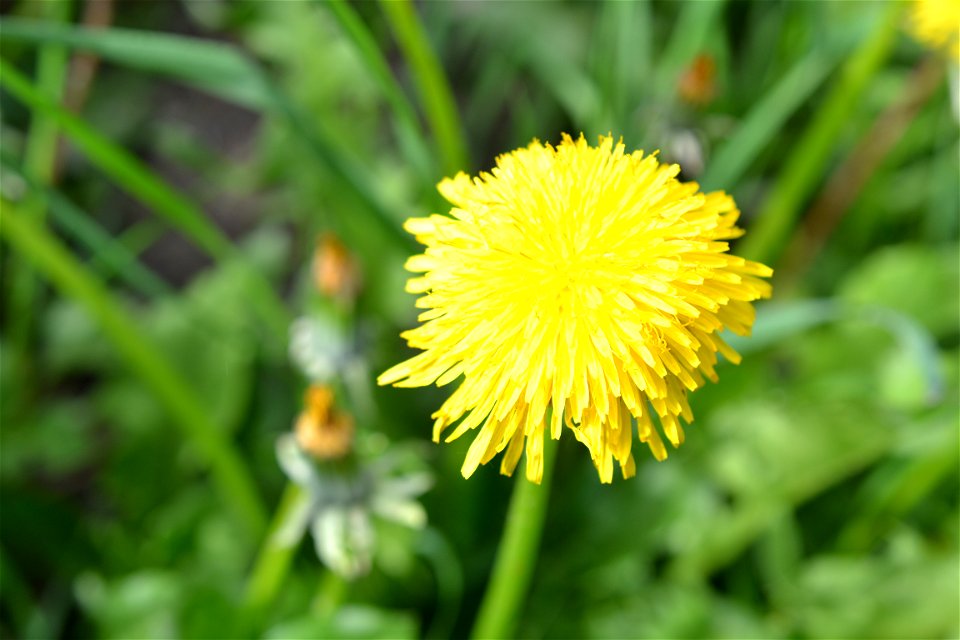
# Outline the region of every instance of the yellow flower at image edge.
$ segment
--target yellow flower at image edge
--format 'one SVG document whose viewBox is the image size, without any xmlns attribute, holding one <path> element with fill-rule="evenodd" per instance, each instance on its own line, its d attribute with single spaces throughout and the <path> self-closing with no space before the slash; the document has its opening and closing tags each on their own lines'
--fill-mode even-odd
<svg viewBox="0 0 960 640">
<path fill-rule="evenodd" d="M 462 173 L 439 184 L 440 193 L 454 205 L 449 214 L 407 220 L 405 226 L 427 249 L 407 261 L 407 269 L 424 275 L 410 279 L 406 290 L 419 294 L 420 326 L 401 334 L 411 346 L 424 351 L 380 375 L 379 384 L 413 387 L 463 381 L 434 415 L 434 441 L 451 425 L 456 425 L 447 441 L 479 428 L 462 468 L 465 478 L 502 451 L 501 473 L 511 475 L 525 447 L 527 479 L 538 483 L 542 477 L 544 432 L 558 440 L 565 424 L 588 449 L 602 481 L 611 483 L 616 459 L 625 478 L 634 475 L 632 423 L 658 461 L 668 456 L 655 422 L 675 447 L 684 441 L 680 420 L 693 421 L 686 394 L 716 377 L 717 351 L 735 363 L 740 358 L 717 334 L 725 327 L 740 335 L 748 334 L 755 316 L 751 301 L 770 296 L 769 267 L 727 253 L 729 240 L 743 234 L 735 225 L 739 212 L 731 198 L 722 192 L 700 193 L 697 184 L 677 181 L 679 166 L 660 164 L 655 156 L 625 152 L 624 145 L 602 136 L 598 148 L 565 135 L 557 147 L 536 142 L 498 158 L 496 168 L 473 179 Z"/>
<path fill-rule="evenodd" d="M 912 5 L 910 24 L 911 30 L 917 39 L 931 48 L 940 49 L 952 56 L 954 62 L 960 62 L 960 0 L 916 0 Z"/>
</svg>

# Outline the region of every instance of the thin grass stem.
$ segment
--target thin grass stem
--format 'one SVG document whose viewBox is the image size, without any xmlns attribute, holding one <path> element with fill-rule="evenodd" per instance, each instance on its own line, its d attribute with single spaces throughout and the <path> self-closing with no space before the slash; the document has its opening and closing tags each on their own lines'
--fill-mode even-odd
<svg viewBox="0 0 960 640">
<path fill-rule="evenodd" d="M 25 258 L 64 295 L 75 299 L 98 321 L 105 335 L 128 365 L 165 407 L 210 471 L 216 487 L 225 503 L 230 506 L 251 535 L 256 536 L 263 530 L 267 519 L 255 485 L 238 452 L 217 427 L 207 413 L 202 402 L 171 366 L 159 348 L 138 328 L 136 323 L 111 296 L 107 289 L 44 228 L 26 218 L 15 203 L 4 201 L 0 235 Z"/>
<path fill-rule="evenodd" d="M 26 265 L 18 264 L 15 268 L 11 284 L 11 305 L 15 312 L 11 314 L 10 333 L 12 343 L 17 346 L 19 375 L 30 379 L 31 365 L 24 361 L 29 350 L 28 346 L 32 339 L 38 290 L 38 283 L 34 273 Z M 55 119 L 36 111 L 31 114 L 30 127 L 23 153 L 23 166 L 43 184 L 53 184 L 58 153 L 59 131 Z M 61 46 L 51 43 L 40 47 L 37 53 L 37 77 L 38 91 L 53 101 L 60 102 L 64 94 L 68 65 L 67 50 Z M 49 22 L 56 24 L 68 20 L 72 4 L 69 0 L 58 2 L 44 3 L 41 8 Z M 41 221 L 45 213 L 44 201 L 33 195 L 23 203 L 24 213 Z"/>
<path fill-rule="evenodd" d="M 376 82 L 391 108 L 398 141 L 408 157 L 427 181 L 433 180 L 436 166 L 423 136 L 416 110 L 394 75 L 386 58 L 377 40 L 351 6 L 344 0 L 328 0 L 322 3 L 330 12 L 346 36 L 352 43 L 371 76 Z"/>
<path fill-rule="evenodd" d="M 275 600 L 280 587 L 288 572 L 298 545 L 283 538 L 290 519 L 300 508 L 300 503 L 307 498 L 296 484 L 288 483 L 271 520 L 268 530 L 262 542 L 245 587 L 242 608 L 244 612 L 243 633 L 249 632 Z"/>
<path fill-rule="evenodd" d="M 739 254 L 767 264 L 775 263 L 806 201 L 827 171 L 828 162 L 851 112 L 858 106 L 865 87 L 892 50 L 901 21 L 902 6 L 898 3 L 890 3 L 872 32 L 842 67 L 840 75 L 827 97 L 788 158 L 779 178 L 751 230 L 740 246 Z"/>
<path fill-rule="evenodd" d="M 236 262 L 245 266 L 245 280 L 254 306 L 271 328 L 277 338 L 285 341 L 290 319 L 288 312 L 272 287 L 261 274 L 247 264 L 240 253 L 225 235 L 208 220 L 199 207 L 165 183 L 128 152 L 108 140 L 83 121 L 47 99 L 34 88 L 28 80 L 11 65 L 0 59 L 0 84 L 34 111 L 46 114 L 57 122 L 64 134 L 119 186 L 146 205 L 155 213 L 164 217 L 210 255 L 221 262 Z"/>
<path fill-rule="evenodd" d="M 425 31 L 417 17 L 413 4 L 408 0 L 390 0 L 381 2 L 381 8 L 396 37 L 402 52 L 411 70 L 428 121 L 435 137 L 443 162 L 444 170 L 449 176 L 469 168 L 469 161 L 457 107 L 453 94 L 442 67 L 431 47 Z"/>
</svg>

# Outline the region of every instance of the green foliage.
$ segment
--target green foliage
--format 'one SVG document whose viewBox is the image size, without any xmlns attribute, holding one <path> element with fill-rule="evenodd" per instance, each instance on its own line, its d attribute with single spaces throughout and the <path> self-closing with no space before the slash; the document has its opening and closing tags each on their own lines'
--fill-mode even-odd
<svg viewBox="0 0 960 640">
<path fill-rule="evenodd" d="M 538 138 L 556 142 L 561 131 L 612 134 L 682 165 L 684 178 L 735 194 L 748 235 L 733 251 L 764 257 L 787 278 L 759 313 L 752 338 L 730 337 L 745 361 L 719 367 L 720 382 L 694 393 L 687 442 L 662 464 L 639 454 L 637 478 L 604 487 L 572 438 L 560 442 L 540 552 L 527 552 L 532 577 L 516 637 L 677 638 L 938 638 L 958 635 L 960 494 L 960 158 L 954 81 L 922 95 L 904 130 L 816 246 L 788 265 L 780 253 L 799 236 L 806 211 L 889 105 L 914 91 L 914 69 L 934 56 L 905 36 L 899 4 L 869 3 L 440 3 L 262 2 L 116 3 L 113 21 L 103 29 L 81 24 L 84 3 L 19 1 L 0 20 L 2 111 L 0 262 L 0 636 L 12 637 L 466 638 L 479 612 L 513 484 L 490 466 L 465 482 L 458 472 L 468 442 L 430 445 L 430 414 L 448 391 L 375 389 L 375 375 L 408 353 L 397 335 L 417 318 L 401 266 L 416 246 L 400 227 L 404 217 L 444 211 L 434 183 L 454 170 L 488 169 L 494 156 Z M 430 521 L 424 530 L 378 521 L 371 574 L 348 582 L 322 566 L 310 542 L 288 538 L 302 495 L 284 483 L 274 444 L 296 421 L 306 380 L 288 358 L 288 323 L 304 314 L 338 327 L 336 405 L 352 416 L 369 460 L 411 450 L 428 461 L 436 485 L 423 499 Z M 355 259 L 361 289 L 356 299 L 317 298 L 310 266 L 319 233 L 335 233 Z M 701 53 L 713 60 L 710 99 L 686 102 L 677 86 Z M 99 56 L 100 66 L 88 80 L 66 60 L 81 53 Z"/>
</svg>

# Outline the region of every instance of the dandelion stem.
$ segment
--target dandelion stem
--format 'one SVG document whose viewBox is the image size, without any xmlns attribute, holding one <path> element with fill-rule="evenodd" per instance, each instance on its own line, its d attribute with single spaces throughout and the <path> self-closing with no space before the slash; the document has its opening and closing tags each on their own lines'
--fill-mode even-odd
<svg viewBox="0 0 960 640">
<path fill-rule="evenodd" d="M 262 614 L 273 603 L 280 586 L 287 574 L 299 541 L 293 543 L 282 538 L 291 515 L 297 511 L 299 504 L 305 496 L 297 485 L 289 483 L 285 489 L 255 561 L 246 585 L 244 596 L 244 633 L 248 632 L 252 625 L 260 621 Z"/>
<path fill-rule="evenodd" d="M 544 471 L 540 486 L 522 479 L 517 480 L 509 506 L 503 535 L 501 539 L 494 567 L 472 634 L 473 639 L 507 638 L 513 635 L 518 611 L 525 599 L 531 580 L 547 509 L 557 441 L 547 438 L 544 447 Z"/>
</svg>

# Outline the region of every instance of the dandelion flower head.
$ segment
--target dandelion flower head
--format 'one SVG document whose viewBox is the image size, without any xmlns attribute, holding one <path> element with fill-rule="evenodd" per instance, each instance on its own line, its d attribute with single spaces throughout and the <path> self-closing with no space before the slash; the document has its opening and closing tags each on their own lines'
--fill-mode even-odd
<svg viewBox="0 0 960 640">
<path fill-rule="evenodd" d="M 960 0 L 916 0 L 912 5 L 910 24 L 912 32 L 919 41 L 934 49 L 940 49 L 950 54 L 955 62 L 960 62 Z"/>
<path fill-rule="evenodd" d="M 419 294 L 420 326 L 401 334 L 419 354 L 381 374 L 379 383 L 408 387 L 462 382 L 434 415 L 433 440 L 452 426 L 447 442 L 476 429 L 462 469 L 465 478 L 502 451 L 501 473 L 511 475 L 525 449 L 527 479 L 541 481 L 545 432 L 559 440 L 565 425 L 588 450 L 603 482 L 612 482 L 615 460 L 626 478 L 636 471 L 632 454 L 633 424 L 658 461 L 668 456 L 659 430 L 675 447 L 684 441 L 681 421 L 693 421 L 687 394 L 716 377 L 717 352 L 738 363 L 739 357 L 717 334 L 725 327 L 738 334 L 748 334 L 755 316 L 751 301 L 770 296 L 769 267 L 727 253 L 729 240 L 743 234 L 735 225 L 739 212 L 731 197 L 721 192 L 701 193 L 697 184 L 677 181 L 679 169 L 642 152 L 629 153 L 610 137 L 601 137 L 597 148 L 565 135 L 558 147 L 538 142 L 499 157 L 494 169 L 473 179 L 463 173 L 439 183 L 440 193 L 453 204 L 450 214 L 410 219 L 404 225 L 427 249 L 407 262 L 406 269 L 422 275 L 409 279 L 407 291 Z"/>
</svg>

